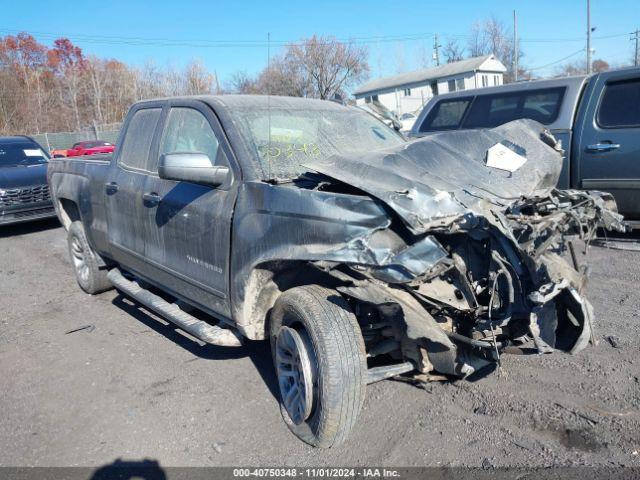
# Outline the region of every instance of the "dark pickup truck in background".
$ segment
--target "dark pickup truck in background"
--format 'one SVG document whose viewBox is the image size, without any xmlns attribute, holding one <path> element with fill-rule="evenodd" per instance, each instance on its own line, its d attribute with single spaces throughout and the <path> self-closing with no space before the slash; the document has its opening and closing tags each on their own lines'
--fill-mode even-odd
<svg viewBox="0 0 640 480">
<path fill-rule="evenodd" d="M 592 340 L 592 309 L 584 296 L 587 269 L 567 259 L 573 237 L 587 238 L 598 227 L 625 229 L 608 195 L 555 189 L 561 166 L 559 145 L 540 123 L 524 119 L 490 130 L 447 132 L 410 142 L 366 112 L 332 102 L 298 98 L 249 96 L 207 96 L 143 101 L 134 105 L 127 115 L 114 154 L 52 159 L 47 173 L 57 213 L 68 234 L 69 251 L 80 287 L 93 294 L 114 286 L 200 340 L 220 346 L 239 346 L 247 340 L 270 340 L 279 385 L 282 416 L 293 433 L 309 444 L 326 447 L 342 442 L 353 427 L 364 400 L 365 385 L 411 371 L 422 379 L 464 378 L 496 363 L 508 347 L 531 343 L 532 352 L 579 351 Z"/>
<path fill-rule="evenodd" d="M 427 103 L 413 126 L 410 136 L 417 137 L 448 130 L 491 128 L 519 118 L 531 118 L 545 125 L 560 140 L 565 151 L 563 170 L 558 183 L 559 188 L 571 188 L 611 192 L 616 200 L 619 210 L 631 224 L 640 224 L 640 68 L 628 68 L 584 76 L 516 83 L 502 86 L 462 91 L 436 96 Z"/>
<path fill-rule="evenodd" d="M 46 218 L 54 217 L 55 213 L 49 193 L 49 188 L 47 182 L 47 167 L 49 156 L 35 140 L 26 136 L 0 137 L 0 225 L 10 224 Z"/>
</svg>

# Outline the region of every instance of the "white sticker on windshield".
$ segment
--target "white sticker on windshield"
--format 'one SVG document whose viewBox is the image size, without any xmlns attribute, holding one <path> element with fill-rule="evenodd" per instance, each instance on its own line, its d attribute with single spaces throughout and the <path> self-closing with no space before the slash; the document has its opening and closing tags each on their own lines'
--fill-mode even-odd
<svg viewBox="0 0 640 480">
<path fill-rule="evenodd" d="M 40 149 L 24 149 L 23 151 L 26 157 L 43 157 L 45 156 L 42 150 Z"/>
<path fill-rule="evenodd" d="M 303 135 L 303 131 L 301 130 L 287 128 L 277 127 L 271 127 L 271 140 L 276 142 L 285 143 L 292 143 L 296 141 L 301 139 Z"/>
<path fill-rule="evenodd" d="M 486 166 L 515 173 L 527 160 L 525 150 L 512 144 L 512 145 L 520 150 L 523 154 L 516 153 L 513 149 L 503 143 L 498 143 L 487 150 Z"/>
</svg>

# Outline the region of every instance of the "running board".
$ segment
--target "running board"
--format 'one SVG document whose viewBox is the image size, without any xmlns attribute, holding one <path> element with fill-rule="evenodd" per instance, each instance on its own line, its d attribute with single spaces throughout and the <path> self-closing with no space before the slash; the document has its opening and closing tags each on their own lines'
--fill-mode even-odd
<svg viewBox="0 0 640 480">
<path fill-rule="evenodd" d="M 374 383 L 405 373 L 415 370 L 415 366 L 410 362 L 404 362 L 404 363 L 386 366 L 372 368 L 368 369 L 366 382 L 368 385 Z"/>
<path fill-rule="evenodd" d="M 108 278 L 114 286 L 145 306 L 193 336 L 206 343 L 222 346 L 237 347 L 242 346 L 240 337 L 232 330 L 213 325 L 198 319 L 183 310 L 176 303 L 171 303 L 141 287 L 134 281 L 126 279 L 118 269 L 114 268 L 108 272 Z"/>
</svg>

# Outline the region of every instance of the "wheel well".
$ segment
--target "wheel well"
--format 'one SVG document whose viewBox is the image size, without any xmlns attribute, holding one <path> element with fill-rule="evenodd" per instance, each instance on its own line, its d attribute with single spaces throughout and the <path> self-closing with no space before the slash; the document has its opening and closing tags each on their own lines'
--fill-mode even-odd
<svg viewBox="0 0 640 480">
<path fill-rule="evenodd" d="M 62 224 L 67 231 L 72 222 L 76 221 L 81 219 L 79 209 L 76 203 L 72 200 L 64 198 L 60 198 L 58 201 L 60 215 Z"/>
<path fill-rule="evenodd" d="M 268 262 L 257 267 L 253 270 L 245 287 L 245 291 L 242 310 L 239 316 L 241 327 L 249 338 L 258 340 L 268 338 L 268 321 L 271 310 L 281 294 L 285 291 L 298 286 L 307 285 L 319 285 L 334 289 L 338 283 L 335 278 L 323 272 L 305 261 L 295 261 L 293 262 Z"/>
</svg>

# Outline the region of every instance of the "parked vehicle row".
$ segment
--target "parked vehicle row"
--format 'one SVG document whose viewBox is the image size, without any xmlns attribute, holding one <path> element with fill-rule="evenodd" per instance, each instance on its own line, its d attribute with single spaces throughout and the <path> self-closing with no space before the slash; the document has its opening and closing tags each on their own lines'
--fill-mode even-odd
<svg viewBox="0 0 640 480">
<path fill-rule="evenodd" d="M 561 141 L 564 152 L 563 169 L 558 182 L 559 188 L 609 191 L 616 199 L 620 212 L 635 223 L 640 223 L 640 68 L 628 68 L 584 76 L 510 84 L 502 86 L 457 92 L 436 96 L 427 103 L 413 126 L 410 136 L 419 137 L 445 131 L 494 127 L 519 118 L 531 118 L 544 124 Z"/>
<path fill-rule="evenodd" d="M 47 183 L 47 164 L 49 157 L 43 148 L 32 138 L 24 136 L 12 136 L 10 137 L 0 137 L 0 225 L 15 223 L 45 218 L 54 217 L 55 213 L 49 192 L 49 187 Z"/>
<path fill-rule="evenodd" d="M 327 447 L 341 443 L 353 428 L 368 384 L 407 372 L 422 378 L 464 378 L 496 363 L 510 348 L 530 344 L 535 352 L 580 351 L 591 341 L 593 312 L 583 293 L 587 269 L 567 260 L 571 237 L 588 237 L 598 227 L 621 230 L 625 227 L 608 194 L 556 189 L 562 166 L 560 145 L 544 126 L 532 120 L 520 120 L 488 130 L 456 130 L 409 142 L 368 113 L 331 102 L 299 98 L 248 96 L 203 96 L 138 102 L 128 111 L 114 154 L 52 159 L 47 173 L 58 217 L 68 233 L 69 250 L 78 283 L 86 293 L 98 293 L 114 286 L 205 343 L 235 347 L 249 341 L 267 340 L 271 344 L 284 421 L 295 435 L 311 445 Z"/>
<path fill-rule="evenodd" d="M 67 150 L 66 157 L 71 157 L 109 153 L 113 153 L 115 146 L 111 143 L 98 140 L 96 141 L 84 141 L 74 144 L 71 149 Z"/>
<path fill-rule="evenodd" d="M 69 149 L 56 149 L 52 150 L 51 155 L 54 158 L 83 156 L 96 154 L 111 153 L 115 150 L 115 145 L 111 143 L 99 140 L 93 141 L 84 141 L 76 143 Z"/>
</svg>

